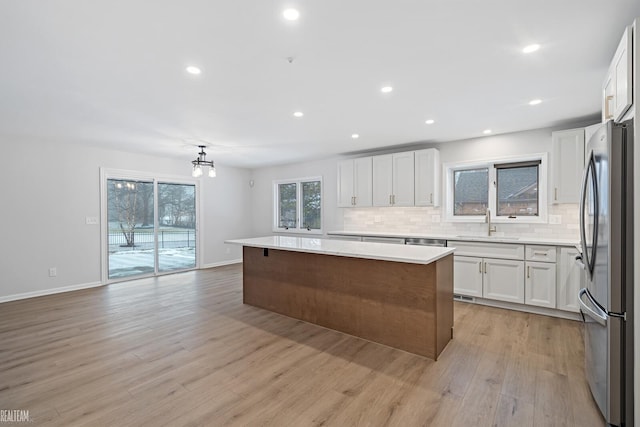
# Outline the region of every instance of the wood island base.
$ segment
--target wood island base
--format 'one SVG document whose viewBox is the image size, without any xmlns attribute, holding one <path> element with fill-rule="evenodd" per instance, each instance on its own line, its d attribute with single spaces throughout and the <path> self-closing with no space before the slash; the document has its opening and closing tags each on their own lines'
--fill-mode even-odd
<svg viewBox="0 0 640 427">
<path fill-rule="evenodd" d="M 436 360 L 453 335 L 453 255 L 448 255 L 428 264 L 398 262 L 243 246 L 243 299 L 244 303 L 423 356 Z"/>
</svg>

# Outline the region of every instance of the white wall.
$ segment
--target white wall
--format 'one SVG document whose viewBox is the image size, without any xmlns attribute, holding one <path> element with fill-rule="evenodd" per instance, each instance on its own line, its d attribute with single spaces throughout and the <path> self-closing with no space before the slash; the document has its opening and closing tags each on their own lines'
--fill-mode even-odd
<svg viewBox="0 0 640 427">
<path fill-rule="evenodd" d="M 44 141 L 26 141 L 3 138 L 0 143 L 3 148 L 0 158 L 0 180 L 3 184 L 1 196 L 0 221 L 1 230 L 0 259 L 0 301 L 53 292 L 57 290 L 100 284 L 101 241 L 99 225 L 85 225 L 85 216 L 100 217 L 100 167 L 115 169 L 133 170 L 178 176 L 190 177 L 190 165 L 188 161 L 101 149 L 87 146 Z M 240 249 L 234 246 L 227 255 L 223 239 L 248 236 L 253 232 L 247 226 L 251 222 L 250 211 L 251 202 L 248 186 L 250 171 L 219 166 L 217 179 L 202 178 L 201 201 L 204 213 L 200 225 L 204 235 L 201 262 L 204 266 L 241 258 Z M 49 267 L 57 267 L 57 277 L 48 277 Z"/>
<path fill-rule="evenodd" d="M 337 209 L 337 157 L 315 161 L 258 169 L 253 171 L 254 186 L 252 190 L 253 230 L 256 236 L 273 235 L 273 193 L 272 189 L 274 180 L 321 176 L 323 180 L 323 228 L 325 232 L 343 228 L 342 211 Z"/>
<path fill-rule="evenodd" d="M 323 202 L 325 231 L 347 230 L 359 230 L 380 231 L 384 228 L 397 231 L 414 232 L 420 231 L 445 233 L 451 231 L 453 225 L 432 221 L 434 215 L 441 214 L 440 209 L 426 208 L 337 208 L 337 161 L 348 156 L 340 156 L 321 160 L 253 170 L 255 185 L 252 191 L 253 222 L 256 235 L 272 235 L 273 214 L 272 209 L 272 180 L 322 175 L 324 184 L 324 197 Z M 398 151 L 406 151 L 428 147 L 435 147 L 439 149 L 442 163 L 467 161 L 546 152 L 551 153 L 551 131 L 584 126 L 591 123 L 578 122 L 558 128 L 549 128 L 429 145 L 416 145 L 403 149 L 388 149 L 348 157 L 354 157 Z M 550 209 L 549 213 L 562 216 L 563 224 L 556 226 L 539 225 L 534 228 L 524 224 L 503 224 L 499 226 L 506 234 L 513 233 L 541 235 L 545 233 L 558 237 L 558 232 L 564 232 L 563 237 L 577 238 L 578 232 L 577 205 L 559 205 Z M 472 233 L 483 224 L 458 225 L 465 228 L 464 232 Z M 424 227 L 417 231 L 415 227 Z"/>
</svg>

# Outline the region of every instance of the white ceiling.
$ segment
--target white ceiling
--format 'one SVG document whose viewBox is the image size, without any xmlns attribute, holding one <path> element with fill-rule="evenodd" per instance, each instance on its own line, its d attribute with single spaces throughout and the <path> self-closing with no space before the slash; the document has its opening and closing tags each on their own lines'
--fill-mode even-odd
<svg viewBox="0 0 640 427">
<path fill-rule="evenodd" d="M 495 134 L 549 126 L 600 114 L 600 85 L 624 28 L 640 15 L 640 0 L 235 0 L 124 0 L 94 1 L 72 0 L 1 0 L 0 5 L 0 134 L 6 141 L 32 139 L 74 142 L 190 159 L 197 157 L 195 145 L 208 144 L 208 158 L 222 164 L 247 167 L 284 163 L 342 153 L 422 142 L 438 142 L 482 136 L 482 129 L 491 128 Z M 298 22 L 286 22 L 280 13 L 292 5 L 302 13 Z M 540 51 L 525 56 L 520 50 L 529 43 L 540 43 Z M 202 74 L 196 77 L 185 72 L 186 65 L 200 66 Z M 395 90 L 386 96 L 378 89 L 388 83 Z M 544 101 L 536 107 L 527 105 L 535 97 Z M 304 118 L 293 118 L 293 111 L 304 111 Z M 432 126 L 424 123 L 429 117 L 436 121 Z"/>
</svg>

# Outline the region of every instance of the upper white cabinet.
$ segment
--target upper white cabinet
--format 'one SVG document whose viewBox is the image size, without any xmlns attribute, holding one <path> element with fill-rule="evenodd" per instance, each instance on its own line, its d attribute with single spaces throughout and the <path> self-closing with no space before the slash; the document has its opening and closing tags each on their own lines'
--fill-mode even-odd
<svg viewBox="0 0 640 427">
<path fill-rule="evenodd" d="M 338 187 L 337 191 L 338 197 L 338 207 L 359 207 L 372 206 L 372 157 L 361 158 L 339 161 L 338 164 L 338 179 L 337 177 Z"/>
<path fill-rule="evenodd" d="M 440 194 L 440 166 L 439 151 L 435 149 L 420 150 L 415 152 L 415 206 L 439 206 Z"/>
<path fill-rule="evenodd" d="M 414 206 L 414 152 L 399 153 L 377 156 L 373 156 L 373 206 Z"/>
<path fill-rule="evenodd" d="M 633 102 L 632 97 L 632 64 L 633 60 L 632 53 L 632 27 L 627 27 L 620 41 L 603 84 L 602 114 L 603 122 L 612 119 L 615 121 L 620 121 Z"/>
<path fill-rule="evenodd" d="M 551 201 L 553 204 L 559 203 L 579 203 L 581 182 L 584 163 L 584 128 L 575 129 L 560 131 L 552 133 L 552 160 Z"/>
</svg>

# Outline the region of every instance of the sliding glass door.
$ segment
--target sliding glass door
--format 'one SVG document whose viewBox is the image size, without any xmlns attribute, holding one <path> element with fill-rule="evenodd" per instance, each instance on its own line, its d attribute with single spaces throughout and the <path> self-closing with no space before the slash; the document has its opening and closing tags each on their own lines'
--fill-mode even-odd
<svg viewBox="0 0 640 427">
<path fill-rule="evenodd" d="M 167 183 L 158 183 L 158 268 L 159 272 L 196 268 L 196 218 L 195 185 Z"/>
<path fill-rule="evenodd" d="M 152 275 L 176 271 L 196 268 L 197 229 L 196 184 L 161 181 L 154 179 L 130 179 L 119 177 L 105 177 L 106 195 L 106 246 L 107 280 L 116 280 L 136 276 Z"/>
</svg>

